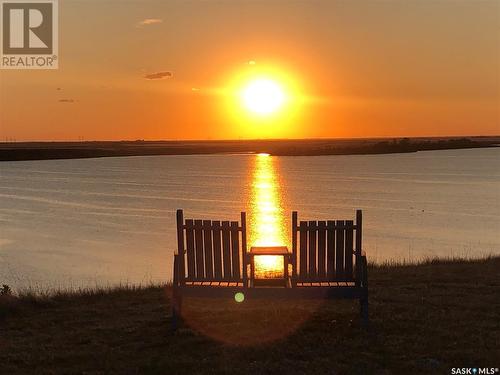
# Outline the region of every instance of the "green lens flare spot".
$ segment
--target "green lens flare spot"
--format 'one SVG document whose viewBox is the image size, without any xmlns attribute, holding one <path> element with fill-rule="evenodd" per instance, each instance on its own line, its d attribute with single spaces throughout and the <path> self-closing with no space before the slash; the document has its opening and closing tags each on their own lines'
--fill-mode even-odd
<svg viewBox="0 0 500 375">
<path fill-rule="evenodd" d="M 244 301 L 245 297 L 243 293 L 241 292 L 239 292 L 235 294 L 234 298 L 236 302 L 240 303 Z"/>
</svg>

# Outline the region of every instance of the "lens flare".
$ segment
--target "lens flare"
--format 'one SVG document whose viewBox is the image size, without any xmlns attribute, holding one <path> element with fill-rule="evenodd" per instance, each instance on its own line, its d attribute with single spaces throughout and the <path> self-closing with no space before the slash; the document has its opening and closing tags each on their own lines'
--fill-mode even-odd
<svg viewBox="0 0 500 375">
<path fill-rule="evenodd" d="M 235 301 L 239 303 L 243 302 L 245 298 L 244 294 L 241 292 L 237 292 L 234 297 Z"/>
</svg>

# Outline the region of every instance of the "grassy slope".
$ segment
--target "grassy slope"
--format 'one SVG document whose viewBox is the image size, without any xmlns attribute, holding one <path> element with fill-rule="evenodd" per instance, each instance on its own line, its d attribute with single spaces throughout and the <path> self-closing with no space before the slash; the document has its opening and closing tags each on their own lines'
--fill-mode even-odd
<svg viewBox="0 0 500 375">
<path fill-rule="evenodd" d="M 158 287 L 40 297 L 0 298 L 0 373 L 126 373 L 191 374 L 195 373 L 262 374 L 269 373 L 356 374 L 450 373 L 450 368 L 466 366 L 500 367 L 500 257 L 471 262 L 432 262 L 415 266 L 371 267 L 370 272 L 370 289 L 371 327 L 367 332 L 358 326 L 358 303 L 351 301 L 337 301 L 321 304 L 306 302 L 289 306 L 278 302 L 264 305 L 249 301 L 239 305 L 232 301 L 220 302 L 193 300 L 186 302 L 186 317 L 195 329 L 182 328 L 175 333 L 170 332 L 168 289 Z M 244 347 L 241 342 L 252 342 Z"/>
</svg>

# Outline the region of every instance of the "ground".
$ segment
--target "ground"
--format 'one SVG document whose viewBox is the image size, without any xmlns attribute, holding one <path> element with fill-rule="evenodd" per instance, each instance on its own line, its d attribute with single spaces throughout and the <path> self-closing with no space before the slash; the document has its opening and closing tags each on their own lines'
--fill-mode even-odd
<svg viewBox="0 0 500 375">
<path fill-rule="evenodd" d="M 36 296 L 31 295 L 11 296 L 4 294 L 0 299 L 0 374 L 48 373 L 53 374 L 81 373 L 90 374 L 268 374 L 449 374 L 454 367 L 500 367 L 500 257 L 475 261 L 431 261 L 418 265 L 369 266 L 370 310 L 371 325 L 367 330 L 360 326 L 358 301 L 272 303 L 190 300 L 185 303 L 185 325 L 174 333 L 170 328 L 169 287 L 127 288 Z"/>
</svg>

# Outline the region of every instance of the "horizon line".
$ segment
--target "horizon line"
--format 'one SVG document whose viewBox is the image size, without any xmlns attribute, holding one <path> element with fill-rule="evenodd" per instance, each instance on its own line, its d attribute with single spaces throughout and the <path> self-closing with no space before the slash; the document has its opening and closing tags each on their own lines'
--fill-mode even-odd
<svg viewBox="0 0 500 375">
<path fill-rule="evenodd" d="M 12 138 L 9 140 L 0 141 L 0 144 L 25 143 L 85 143 L 108 142 L 245 142 L 268 141 L 318 141 L 353 140 L 373 140 L 396 139 L 431 139 L 454 138 L 495 138 L 500 137 L 500 133 L 496 135 L 446 135 L 438 136 L 434 135 L 430 136 L 380 136 L 358 137 L 322 137 L 300 138 L 231 138 L 209 139 L 138 139 L 101 139 L 77 140 L 73 139 L 69 140 L 19 140 Z"/>
</svg>

